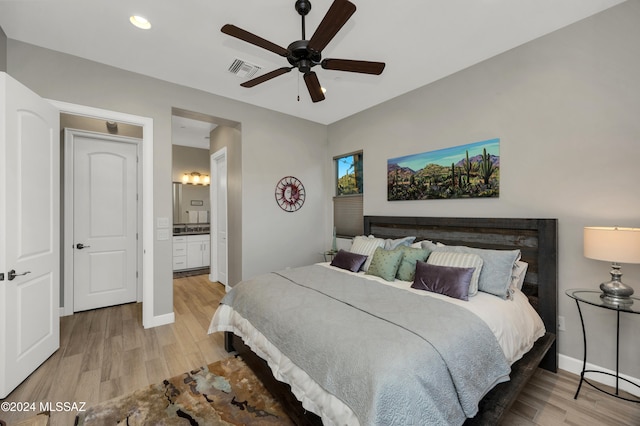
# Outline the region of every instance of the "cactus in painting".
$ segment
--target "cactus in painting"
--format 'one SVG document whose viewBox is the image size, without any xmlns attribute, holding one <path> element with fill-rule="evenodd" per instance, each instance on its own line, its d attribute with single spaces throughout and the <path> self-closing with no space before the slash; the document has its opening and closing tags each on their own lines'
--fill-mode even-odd
<svg viewBox="0 0 640 426">
<path fill-rule="evenodd" d="M 496 169 L 491 159 L 491 155 L 487 154 L 486 148 L 483 148 L 483 152 L 481 160 L 479 163 L 479 170 L 482 178 L 484 182 L 484 184 L 489 185 L 491 176 L 493 175 Z"/>
</svg>

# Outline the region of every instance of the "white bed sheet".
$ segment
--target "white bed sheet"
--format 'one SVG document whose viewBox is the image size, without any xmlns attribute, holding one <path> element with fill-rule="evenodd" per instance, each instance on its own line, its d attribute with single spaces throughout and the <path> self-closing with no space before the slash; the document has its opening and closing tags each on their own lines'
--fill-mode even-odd
<svg viewBox="0 0 640 426">
<path fill-rule="evenodd" d="M 397 280 L 390 282 L 378 277 L 361 273 L 355 273 L 333 267 L 327 262 L 320 265 L 349 274 L 359 276 L 414 293 L 419 297 L 433 297 L 463 307 L 474 313 L 485 322 L 495 336 L 509 363 L 513 364 L 532 348 L 536 340 L 545 334 L 545 327 L 540 317 L 529 303 L 526 296 L 519 290 L 515 289 L 511 300 L 504 300 L 495 296 L 481 292 L 465 301 L 437 294 L 411 288 L 411 282 Z M 303 407 L 319 415 L 325 425 L 358 425 L 359 423 L 352 410 L 340 400 L 322 389 L 315 381 L 286 357 L 244 318 L 227 305 L 220 305 L 214 314 L 208 332 L 230 331 L 239 335 L 252 350 L 269 364 L 275 378 L 290 385 L 293 393 L 302 403 Z"/>
</svg>

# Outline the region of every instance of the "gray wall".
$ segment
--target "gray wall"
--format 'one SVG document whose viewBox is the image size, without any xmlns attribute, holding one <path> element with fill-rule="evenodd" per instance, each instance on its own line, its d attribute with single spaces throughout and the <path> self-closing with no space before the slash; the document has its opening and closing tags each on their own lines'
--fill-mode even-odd
<svg viewBox="0 0 640 426">
<path fill-rule="evenodd" d="M 242 167 L 242 134 L 239 128 L 220 125 L 210 133 L 210 155 L 226 146 L 227 152 L 227 197 L 228 209 L 227 226 L 228 258 L 227 285 L 232 286 L 242 280 L 242 245 L 243 237 L 242 182 L 243 178 Z M 252 216 L 250 211 L 247 216 Z"/>
<path fill-rule="evenodd" d="M 60 113 L 60 128 L 63 129 L 67 128 L 83 130 L 129 137 L 142 139 L 143 135 L 141 126 L 139 126 L 123 123 L 117 123 L 117 128 L 113 131 L 108 129 L 105 120 L 100 120 L 93 118 L 74 115 L 65 113 Z"/>
<path fill-rule="evenodd" d="M 7 72 L 7 37 L 2 28 L 0 26 L 0 72 Z"/>
<path fill-rule="evenodd" d="M 210 169 L 209 152 L 207 149 L 176 145 L 172 145 L 172 182 L 182 182 L 182 177 L 185 172 L 198 172 L 202 174 L 210 175 Z"/>
<path fill-rule="evenodd" d="M 583 258 L 582 229 L 588 225 L 640 227 L 640 196 L 638 190 L 640 179 L 640 57 L 637 53 L 640 36 L 640 1 L 629 1 L 618 6 L 436 82 L 329 126 L 329 157 L 363 148 L 365 163 L 364 213 L 370 215 L 402 215 L 508 217 L 550 217 L 559 218 L 559 314 L 566 317 L 566 331 L 559 333 L 559 352 L 580 360 L 582 356 L 582 341 L 579 317 L 574 301 L 564 294 L 567 289 L 581 287 L 596 289 L 599 283 L 609 279 L 608 263 Z M 390 202 L 386 201 L 386 160 L 391 158 L 494 138 L 501 138 L 501 193 L 499 199 Z M 615 313 L 587 306 L 584 310 L 590 341 L 589 362 L 615 370 Z M 621 372 L 640 378 L 640 364 L 637 360 L 640 341 L 640 315 L 624 315 L 621 319 Z M 624 280 L 640 293 L 640 266 L 623 265 Z"/>
<path fill-rule="evenodd" d="M 152 118 L 154 135 L 154 218 L 172 216 L 171 114 L 173 106 L 242 123 L 242 213 L 243 231 L 239 245 L 242 250 L 242 277 L 290 266 L 297 266 L 318 261 L 330 237 L 326 214 L 326 166 L 317 159 L 327 157 L 326 126 L 321 125 L 225 98 L 107 66 L 80 58 L 9 39 L 7 53 L 8 73 L 35 92 L 46 98 Z M 154 242 L 154 315 L 158 316 L 173 312 L 172 269 L 172 240 Z M 295 214 L 285 213 L 278 208 L 273 196 L 276 183 L 281 177 L 289 174 L 298 176 L 307 187 L 308 193 L 304 208 Z M 309 223 L 325 225 L 315 226 Z"/>
</svg>

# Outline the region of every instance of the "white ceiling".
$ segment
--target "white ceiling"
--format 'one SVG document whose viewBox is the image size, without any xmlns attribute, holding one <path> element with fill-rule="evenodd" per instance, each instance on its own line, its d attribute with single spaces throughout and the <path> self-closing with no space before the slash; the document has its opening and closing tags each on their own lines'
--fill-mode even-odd
<svg viewBox="0 0 640 426">
<path fill-rule="evenodd" d="M 209 150 L 210 145 L 210 141 L 209 137 L 210 133 L 217 125 L 208 122 L 172 115 L 172 144 L 205 149 Z"/>
<path fill-rule="evenodd" d="M 323 51 L 323 58 L 356 59 L 387 62 L 382 76 L 365 75 L 314 68 L 322 85 L 327 89 L 326 100 L 312 104 L 300 73 L 293 71 L 250 89 L 239 87 L 244 80 L 226 71 L 236 57 L 262 67 L 261 74 L 288 65 L 285 58 L 221 33 L 220 28 L 228 22 L 286 48 L 290 42 L 301 38 L 301 20 L 294 8 L 294 0 L 0 0 L 0 24 L 9 38 L 59 51 L 325 124 L 331 123 L 444 77 L 486 59 L 617 4 L 624 0 L 353 0 L 358 10 Z M 312 9 L 306 19 L 306 32 L 309 39 L 333 0 L 312 0 Z M 151 21 L 153 27 L 145 32 L 129 24 L 129 15 L 143 15 Z"/>
</svg>

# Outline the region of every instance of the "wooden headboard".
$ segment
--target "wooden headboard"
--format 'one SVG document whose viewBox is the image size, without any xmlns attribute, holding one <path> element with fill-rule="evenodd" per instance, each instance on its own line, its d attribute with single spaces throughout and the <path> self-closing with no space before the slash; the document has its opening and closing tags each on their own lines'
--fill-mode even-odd
<svg viewBox="0 0 640 426">
<path fill-rule="evenodd" d="M 529 263 L 524 283 L 523 290 L 542 319 L 547 331 L 557 335 L 557 286 L 558 274 L 557 251 L 557 219 L 497 218 L 454 218 L 432 217 L 364 216 L 364 231 L 366 236 L 372 234 L 380 238 L 397 238 L 407 236 L 417 236 L 416 241 L 430 240 L 448 245 L 464 245 L 477 248 L 496 249 L 521 249 L 522 261 Z M 557 345 L 555 342 L 540 366 L 556 372 L 558 360 Z"/>
</svg>

